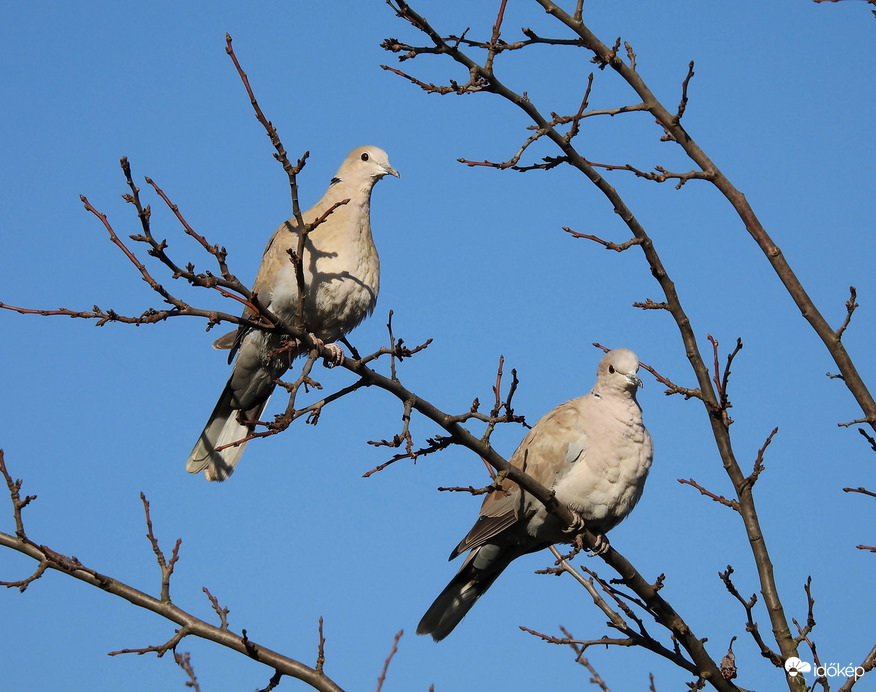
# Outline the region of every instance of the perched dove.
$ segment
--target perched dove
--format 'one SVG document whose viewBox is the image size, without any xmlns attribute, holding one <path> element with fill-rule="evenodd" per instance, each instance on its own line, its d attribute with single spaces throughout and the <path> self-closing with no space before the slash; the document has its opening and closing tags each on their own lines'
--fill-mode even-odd
<svg viewBox="0 0 876 692">
<path fill-rule="evenodd" d="M 379 262 L 370 227 L 370 201 L 373 185 L 386 174 L 399 177 L 399 173 L 391 167 L 386 153 L 378 147 L 364 146 L 353 150 L 344 160 L 322 199 L 302 216 L 306 224 L 312 223 L 337 204 L 348 199 L 347 203 L 337 207 L 307 236 L 303 257 L 303 270 L 305 283 L 304 320 L 307 329 L 320 341 L 333 342 L 345 336 L 374 310 L 379 286 Z M 203 471 L 208 480 L 224 480 L 231 474 L 245 447 L 243 440 L 250 435 L 264 410 L 278 378 L 288 369 L 299 351 L 280 348 L 283 340 L 278 334 L 242 327 L 214 342 L 214 348 L 232 348 L 229 361 L 238 353 L 232 372 L 215 408 L 188 459 L 186 468 L 191 474 Z M 300 231 L 294 218 L 283 223 L 268 242 L 252 290 L 263 305 L 289 325 L 294 322 L 298 305 L 298 290 L 296 273 L 288 251 L 297 249 Z M 344 354 L 336 345 L 333 350 L 337 360 Z"/>
<path fill-rule="evenodd" d="M 596 382 L 589 394 L 562 404 L 548 413 L 530 430 L 509 461 L 556 493 L 558 500 L 580 515 L 589 530 L 598 535 L 600 553 L 609 548 L 604 535 L 627 516 L 640 498 L 652 459 L 652 442 L 642 420 L 641 410 L 636 400 L 636 389 L 643 385 L 637 374 L 639 363 L 636 355 L 628 349 L 617 349 L 606 354 L 599 363 Z M 543 505 L 507 478 L 485 498 L 477 521 L 469 533 L 451 553 L 450 560 L 466 551 L 470 551 L 459 571 L 430 607 L 418 625 L 417 634 L 430 634 L 437 642 L 447 636 L 501 573 L 514 559 L 557 543 L 571 543 L 576 538 Z"/>
</svg>

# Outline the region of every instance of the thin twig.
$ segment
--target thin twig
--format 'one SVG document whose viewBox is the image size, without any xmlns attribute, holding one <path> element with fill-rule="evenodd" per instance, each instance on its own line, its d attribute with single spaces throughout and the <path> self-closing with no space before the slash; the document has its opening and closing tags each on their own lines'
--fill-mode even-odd
<svg viewBox="0 0 876 692">
<path fill-rule="evenodd" d="M 849 492 L 860 493 L 872 497 L 876 498 L 876 492 L 870 491 L 862 487 L 854 488 L 847 487 L 843 488 L 843 492 Z"/>
<path fill-rule="evenodd" d="M 721 495 L 718 495 L 707 490 L 695 481 L 692 479 L 677 479 L 680 484 L 689 485 L 700 491 L 701 494 L 708 497 L 713 500 L 738 512 L 740 511 L 740 507 L 738 501 L 734 499 L 728 499 Z"/>
<path fill-rule="evenodd" d="M 784 664 L 784 658 L 770 649 L 763 640 L 760 634 L 757 623 L 753 619 L 753 609 L 758 600 L 756 594 L 752 594 L 751 598 L 747 601 L 741 596 L 730 578 L 734 570 L 729 564 L 725 572 L 719 572 L 718 576 L 723 582 L 729 593 L 741 603 L 745 609 L 747 622 L 746 629 L 752 636 L 759 648 L 763 657 L 771 661 L 775 666 L 780 667 Z"/>
<path fill-rule="evenodd" d="M 318 632 L 319 636 L 318 643 L 318 652 L 315 669 L 318 673 L 322 673 L 325 660 L 325 644 L 326 642 L 323 631 L 323 617 L 320 615 L 318 623 Z"/>
<path fill-rule="evenodd" d="M 147 537 L 156 556 L 162 574 L 161 589 L 161 601 L 170 603 L 169 583 L 174 567 L 179 558 L 179 551 L 181 544 L 181 539 L 177 539 L 169 562 L 160 548 L 157 540 L 154 535 L 152 522 L 150 514 L 150 505 L 144 493 L 142 491 L 139 496 L 144 507 L 147 530 Z"/>
<path fill-rule="evenodd" d="M 590 682 L 597 685 L 603 692 L 610 692 L 610 690 L 596 670 L 586 657 L 584 657 L 584 648 L 580 646 L 568 630 L 560 625 L 560 629 L 568 641 L 570 646 L 576 654 L 576 661 L 587 669 L 592 676 Z"/>
<path fill-rule="evenodd" d="M 206 594 L 214 610 L 220 618 L 220 625 L 221 629 L 228 630 L 228 625 L 227 616 L 230 611 L 228 607 L 220 607 L 217 598 L 213 596 L 207 587 L 202 587 L 202 591 Z"/>
<path fill-rule="evenodd" d="M 837 340 L 841 339 L 845 331 L 849 325 L 853 314 L 858 305 L 856 301 L 856 288 L 851 285 L 849 289 L 850 293 L 850 299 L 845 303 L 846 311 L 846 315 L 844 320 L 840 327 L 835 332 Z"/>
<path fill-rule="evenodd" d="M 767 448 L 778 431 L 778 427 L 775 427 L 770 433 L 761 447 L 758 451 L 751 474 L 744 480 L 748 488 L 753 487 L 757 480 L 760 474 L 765 468 L 763 461 L 764 455 Z"/>
<path fill-rule="evenodd" d="M 383 668 L 379 677 L 376 692 L 381 692 L 383 684 L 385 680 L 389 665 L 398 648 L 398 642 L 403 634 L 403 630 L 399 630 L 399 632 L 395 635 L 390 653 L 386 659 Z"/>
<path fill-rule="evenodd" d="M 298 223 L 299 228 L 305 228 L 298 199 L 297 176 L 305 165 L 310 152 L 305 152 L 294 167 L 290 162 L 285 149 L 274 126 L 265 116 L 260 107 L 251 87 L 247 76 L 242 68 L 232 47 L 232 37 L 226 33 L 226 51 L 234 65 L 249 97 L 257 119 L 263 125 L 270 140 L 276 151 L 274 156 L 281 164 L 288 177 L 293 207 L 293 215 Z"/>
<path fill-rule="evenodd" d="M 185 684 L 195 692 L 200 692 L 200 688 L 192 665 L 190 659 L 190 652 L 185 652 L 181 655 L 175 651 L 173 653 L 174 660 L 181 669 L 188 675 L 189 679 Z"/>
</svg>

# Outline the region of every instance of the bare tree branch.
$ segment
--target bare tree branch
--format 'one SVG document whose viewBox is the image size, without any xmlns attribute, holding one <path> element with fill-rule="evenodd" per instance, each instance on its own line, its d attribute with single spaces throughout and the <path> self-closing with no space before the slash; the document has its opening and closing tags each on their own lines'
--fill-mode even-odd
<svg viewBox="0 0 876 692">
<path fill-rule="evenodd" d="M 534 127 L 557 146 L 562 155 L 550 159 L 550 165 L 565 163 L 581 171 L 605 196 L 632 233 L 666 296 L 664 303 L 647 302 L 643 307 L 664 309 L 672 315 L 680 332 L 686 353 L 697 378 L 701 398 L 708 412 L 713 434 L 725 468 L 736 491 L 739 508 L 749 539 L 774 635 L 784 658 L 795 655 L 796 649 L 777 589 L 772 564 L 760 526 L 751 491 L 751 479 L 743 474 L 735 457 L 729 435 L 729 402 L 726 391 L 730 362 L 742 343 L 730 356 L 722 379 L 716 362 L 714 381 L 699 351 L 697 341 L 672 282 L 656 251 L 652 240 L 614 188 L 607 184 L 588 161 L 526 95 L 514 92 L 497 78 L 494 63 L 489 68 L 469 57 L 458 45 L 452 45 L 403 0 L 389 0 L 397 14 L 427 36 L 433 45 L 422 49 L 393 39 L 383 43 L 387 50 L 402 52 L 408 61 L 423 52 L 444 54 L 465 67 L 471 76 L 467 88 L 456 92 L 484 91 L 495 94 L 519 107 L 534 122 Z M 736 190 L 681 126 L 680 119 L 687 104 L 687 88 L 693 75 L 692 64 L 682 87 L 682 101 L 674 116 L 657 100 L 634 68 L 619 57 L 620 38 L 611 49 L 596 38 L 578 15 L 572 17 L 550 0 L 537 0 L 546 12 L 575 33 L 580 42 L 573 45 L 585 47 L 594 54 L 594 62 L 601 68 L 610 66 L 632 87 L 665 132 L 665 139 L 678 143 L 704 174 L 729 200 L 752 236 L 770 260 L 776 272 L 804 315 L 824 342 L 871 424 L 876 423 L 876 405 L 857 373 L 843 346 L 818 312 L 778 249 L 769 237 L 742 194 Z M 799 688 L 800 680 L 789 682 L 792 690 Z M 635 54 L 628 47 L 628 58 L 632 64 Z M 523 32 L 532 41 L 532 33 Z"/>
<path fill-rule="evenodd" d="M 746 629 L 751 635 L 761 652 L 762 656 L 770 661 L 777 667 L 782 667 L 784 658 L 775 652 L 765 643 L 760 634 L 758 625 L 753 618 L 753 609 L 758 600 L 756 594 L 752 594 L 751 598 L 747 601 L 741 596 L 729 576 L 734 572 L 732 566 L 728 565 L 725 572 L 719 572 L 719 576 L 732 596 L 738 600 L 744 607 L 747 621 L 746 625 Z"/>
<path fill-rule="evenodd" d="M 0 546 L 14 550 L 39 562 L 40 577 L 47 569 L 55 570 L 125 600 L 138 607 L 153 612 L 181 627 L 165 644 L 111 652 L 111 656 L 126 653 L 155 653 L 160 656 L 172 649 L 186 636 L 194 636 L 212 641 L 243 654 L 273 668 L 280 673 L 303 681 L 314 689 L 329 692 L 340 692 L 341 688 L 323 673 L 321 663 L 315 668 L 311 668 L 293 659 L 247 639 L 245 629 L 240 636 L 230 631 L 224 618 L 221 627 L 211 625 L 181 609 L 170 600 L 168 586 L 169 575 L 178 556 L 179 541 L 170 561 L 165 560 L 152 533 L 147 502 L 147 534 L 162 568 L 161 597 L 157 598 L 85 566 L 74 557 L 70 557 L 33 542 L 26 534 L 20 512 L 26 504 L 18 499 L 21 481 L 13 481 L 0 451 L 0 470 L 9 487 L 18 534 L 14 536 L 0 532 Z M 18 586 L 23 582 L 3 582 L 8 586 Z M 34 575 L 27 583 L 31 583 L 39 577 Z"/>
<path fill-rule="evenodd" d="M 398 643 L 403 634 L 403 630 L 401 630 L 395 635 L 391 650 L 384 664 L 383 668 L 379 677 L 376 692 L 381 692 L 391 660 L 397 651 Z"/>
</svg>

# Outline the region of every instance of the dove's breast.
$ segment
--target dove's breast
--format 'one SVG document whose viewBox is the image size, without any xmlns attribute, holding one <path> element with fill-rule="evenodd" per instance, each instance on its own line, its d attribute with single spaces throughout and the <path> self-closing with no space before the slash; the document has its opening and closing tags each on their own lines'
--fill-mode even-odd
<svg viewBox="0 0 876 692">
<path fill-rule="evenodd" d="M 558 481 L 554 488 L 558 499 L 580 513 L 586 522 L 591 522 L 593 531 L 605 533 L 615 526 L 631 512 L 641 496 L 652 459 L 652 443 L 641 419 L 641 412 L 635 401 L 630 400 L 628 406 L 606 406 L 604 401 L 591 399 L 586 414 L 586 445 L 576 459 L 569 461 L 569 470 Z"/>
</svg>

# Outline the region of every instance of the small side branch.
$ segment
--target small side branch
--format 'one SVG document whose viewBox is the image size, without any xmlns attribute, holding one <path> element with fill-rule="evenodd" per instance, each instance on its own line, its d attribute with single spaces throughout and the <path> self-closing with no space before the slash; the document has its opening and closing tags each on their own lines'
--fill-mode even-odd
<svg viewBox="0 0 876 692">
<path fill-rule="evenodd" d="M 124 199 L 135 207 L 143 233 L 129 236 L 132 240 L 146 244 L 148 253 L 171 271 L 173 279 L 183 279 L 193 286 L 215 290 L 241 304 L 245 309 L 244 316 L 194 308 L 175 296 L 153 277 L 146 267 L 122 240 L 105 215 L 94 207 L 85 196 L 80 196 L 86 210 L 99 219 L 109 235 L 109 239 L 135 267 L 143 280 L 171 307 L 167 309 L 148 308 L 138 316 L 122 315 L 112 309 L 103 309 L 95 304 L 91 311 L 62 308 L 51 310 L 23 308 L 1 303 L 0 308 L 31 315 L 60 316 L 92 320 L 99 326 L 112 322 L 141 325 L 157 323 L 173 317 L 186 316 L 204 317 L 208 322 L 207 330 L 224 321 L 256 328 L 278 325 L 278 320 L 258 302 L 257 296 L 253 294 L 226 270 L 225 251 L 209 245 L 203 237 L 194 232 L 160 188 L 147 178 L 159 194 L 172 208 L 188 234 L 198 239 L 202 246 L 219 261 L 224 276 L 216 276 L 210 273 L 196 273 L 192 262 L 183 268 L 175 263 L 166 252 L 168 242 L 154 238 L 150 227 L 151 209 L 141 203 L 139 188 L 134 184 L 129 161 L 123 156 L 121 164 L 130 192 L 123 195 Z"/>
<path fill-rule="evenodd" d="M 565 136 L 566 142 L 570 142 L 578 133 L 580 129 L 580 123 L 584 113 L 589 103 L 589 99 L 592 88 L 594 78 L 594 74 L 591 72 L 588 77 L 588 81 L 582 101 L 576 114 L 571 120 L 572 124 Z"/>
<path fill-rule="evenodd" d="M 6 467 L 3 450 L 0 448 L 0 472 L 3 476 L 10 494 L 13 508 L 13 513 L 16 529 L 16 536 L 23 539 L 25 536 L 24 526 L 22 518 L 22 510 L 38 497 L 35 495 L 26 496 L 22 499 L 20 493 L 23 481 L 20 479 L 13 480 Z"/>
<path fill-rule="evenodd" d="M 870 445 L 872 450 L 876 453 L 876 438 L 870 435 L 862 428 L 858 428 L 858 432 L 867 440 Z"/>
<path fill-rule="evenodd" d="M 688 72 L 682 84 L 682 96 L 675 116 L 673 120 L 674 125 L 679 126 L 682 117 L 686 109 L 688 101 L 688 88 L 691 80 L 694 75 L 694 61 L 691 60 L 688 68 Z"/>
<path fill-rule="evenodd" d="M 526 426 L 524 417 L 515 415 L 512 405 L 512 400 L 519 384 L 516 368 L 511 370 L 512 381 L 509 387 L 507 397 L 503 400 L 501 394 L 501 388 L 503 375 L 504 357 L 500 355 L 495 384 L 492 389 L 494 397 L 494 404 L 489 414 L 487 427 L 481 439 L 483 443 L 487 444 L 497 424 L 502 423 L 520 423 Z M 477 401 L 472 408 L 472 413 L 476 413 Z M 487 464 L 488 470 L 492 472 L 491 467 Z"/>
<path fill-rule="evenodd" d="M 181 654 L 174 651 L 173 655 L 175 663 L 186 673 L 189 678 L 189 682 L 186 682 L 186 687 L 190 688 L 195 692 L 200 692 L 200 688 L 190 658 L 190 652 L 185 652 Z"/>
<path fill-rule="evenodd" d="M 442 436 L 438 435 L 427 439 L 427 445 L 409 452 L 400 453 L 395 455 L 389 460 L 362 474 L 365 479 L 373 474 L 383 470 L 395 462 L 405 459 L 411 459 L 415 461 L 419 457 L 438 452 L 454 444 L 454 439 L 449 436 Z M 367 443 L 376 446 L 394 446 L 383 439 L 382 441 L 370 441 Z"/>
<path fill-rule="evenodd" d="M 297 176 L 303 168 L 310 153 L 306 151 L 294 167 L 290 162 L 288 156 L 275 127 L 265 116 L 260 107 L 251 87 L 247 76 L 242 68 L 232 47 L 232 37 L 226 33 L 226 51 L 233 63 L 246 90 L 257 119 L 265 129 L 270 140 L 276 151 L 274 156 L 281 164 L 288 177 L 293 205 L 293 213 L 301 229 L 304 225 L 298 200 Z"/>
<path fill-rule="evenodd" d="M 568 562 L 567 556 L 563 556 L 555 546 L 550 546 L 550 550 L 556 559 L 556 567 L 541 571 L 539 573 L 558 574 L 568 573 L 586 589 L 595 604 L 609 619 L 607 625 L 624 635 L 624 639 L 614 639 L 607 637 L 590 640 L 581 640 L 573 639 L 566 630 L 561 628 L 566 638 L 559 638 L 539 633 L 525 627 L 520 628 L 551 643 L 571 645 L 579 658 L 588 646 L 596 645 L 641 646 L 671 661 L 680 667 L 696 675 L 697 670 L 695 665 L 681 655 L 677 647 L 673 650 L 666 647 L 648 633 L 642 620 L 634 614 L 627 600 L 651 613 L 645 604 L 637 599 L 633 599 L 614 588 L 600 578 L 591 569 L 583 568 L 591 577 L 586 577 Z M 630 619 L 636 623 L 638 630 L 633 629 L 619 612 L 609 605 L 594 582 L 606 593 L 625 614 Z M 662 578 L 650 588 L 658 591 L 662 583 Z"/>
<path fill-rule="evenodd" d="M 631 247 L 639 245 L 643 242 L 642 238 L 635 237 L 623 243 L 619 244 L 604 240 L 594 235 L 586 234 L 577 232 L 569 228 L 564 226 L 563 230 L 576 238 L 581 238 L 593 241 L 601 245 L 606 249 L 618 252 L 623 252 Z"/>
<path fill-rule="evenodd" d="M 862 487 L 854 488 L 847 487 L 842 489 L 845 492 L 849 492 L 860 493 L 871 497 L 876 498 L 876 492 L 870 491 Z"/>
<path fill-rule="evenodd" d="M 403 630 L 401 630 L 395 635 L 391 650 L 385 661 L 383 668 L 379 677 L 376 692 L 381 692 L 391 660 L 397 651 L 399 640 L 403 634 Z"/>
<path fill-rule="evenodd" d="M 471 494 L 473 496 L 483 495 L 497 490 L 501 490 L 501 482 L 499 478 L 499 474 L 497 474 L 494 482 L 487 486 L 480 488 L 476 488 L 470 485 L 463 487 L 459 486 L 453 487 L 448 487 L 440 486 L 436 489 L 440 492 L 463 492 Z"/>
<path fill-rule="evenodd" d="M 658 183 L 664 183 L 673 180 L 678 180 L 675 189 L 680 190 L 689 180 L 703 180 L 710 181 L 714 179 L 714 174 L 708 171 L 692 170 L 685 172 L 673 172 L 660 165 L 655 165 L 653 171 L 647 171 L 636 167 L 630 164 L 608 164 L 587 160 L 587 163 L 595 168 L 600 168 L 610 171 L 627 171 L 633 173 L 636 177 Z"/>
<path fill-rule="evenodd" d="M 99 219 L 109 234 L 111 242 L 119 248 L 127 258 L 136 268 L 145 282 L 168 303 L 172 305 L 180 311 L 188 307 L 185 303 L 172 297 L 168 291 L 157 281 L 153 278 L 145 266 L 141 263 L 130 249 L 122 242 L 109 222 L 107 216 L 96 209 L 84 195 L 80 195 L 80 199 L 87 210 Z M 137 209 L 143 223 L 148 223 L 149 213 L 148 207 Z M 122 161 L 123 169 L 127 162 L 124 157 Z M 129 175 L 129 167 L 125 175 Z"/>
<path fill-rule="evenodd" d="M 393 73 L 407 80 L 420 88 L 427 93 L 444 95 L 453 93 L 459 95 L 470 93 L 474 93 L 483 89 L 485 84 L 477 81 L 471 80 L 465 84 L 461 84 L 451 79 L 449 86 L 439 86 L 432 83 L 426 83 L 396 68 L 381 63 L 380 67 L 385 70 Z M 401 48 L 397 43 L 392 46 L 387 43 L 389 39 L 380 45 L 388 50 L 395 50 L 396 47 Z M 418 49 L 422 52 L 426 52 L 424 49 Z"/>
<path fill-rule="evenodd" d="M 500 170 L 510 169 L 519 172 L 525 172 L 533 170 L 548 170 L 558 165 L 560 161 L 556 159 L 544 159 L 547 163 L 523 166 L 519 165 L 519 161 L 527 149 L 548 132 L 543 128 L 536 128 L 532 135 L 527 138 L 515 154 L 510 158 L 501 162 L 494 162 L 485 160 L 481 161 L 476 161 L 458 157 L 457 161 L 471 167 L 485 167 L 494 168 Z"/>
<path fill-rule="evenodd" d="M 723 582 L 728 591 L 734 598 L 740 602 L 745 610 L 746 614 L 746 629 L 751 635 L 760 650 L 762 656 L 770 661 L 777 667 L 782 668 L 784 659 L 778 654 L 770 649 L 766 644 L 760 634 L 757 623 L 753 620 L 753 609 L 757 601 L 757 594 L 752 594 L 751 598 L 747 601 L 742 597 L 730 578 L 734 570 L 729 564 L 725 572 L 719 572 L 718 576 Z"/>
<path fill-rule="evenodd" d="M 770 444 L 778 431 L 778 427 L 775 427 L 770 433 L 762 446 L 758 451 L 751 474 L 744 479 L 744 485 L 752 489 L 760 474 L 765 468 L 763 461 L 765 452 L 767 448 Z"/>
<path fill-rule="evenodd" d="M 578 650 L 582 652 L 587 648 L 594 645 L 607 646 L 612 645 L 626 647 L 633 647 L 637 643 L 631 638 L 623 638 L 623 639 L 604 637 L 598 639 L 588 640 L 577 640 L 566 637 L 558 637 L 551 635 L 545 634 L 524 626 L 518 626 L 521 630 L 539 638 L 547 643 L 562 645 L 574 645 Z"/>
<path fill-rule="evenodd" d="M 219 607 L 218 599 L 211 594 L 207 587 L 202 587 L 202 591 L 206 594 L 214 610 L 220 618 L 220 625 L 221 629 L 226 630 L 228 629 L 227 615 L 230 612 L 228 607 Z"/>
<path fill-rule="evenodd" d="M 807 618 L 805 627 L 801 627 L 795 618 L 792 621 L 798 629 L 798 636 L 794 639 L 795 645 L 805 641 L 809 646 L 815 656 L 815 644 L 811 642 L 808 636 L 816 625 L 814 614 L 814 607 L 815 601 L 812 595 L 811 588 L 812 579 L 811 574 L 804 585 L 804 589 L 807 597 Z"/>
<path fill-rule="evenodd" d="M 849 325 L 854 312 L 859 305 L 856 301 L 856 288 L 851 285 L 849 289 L 850 293 L 850 298 L 845 302 L 846 311 L 846 315 L 842 325 L 835 331 L 836 339 L 841 339 L 845 331 Z"/>
<path fill-rule="evenodd" d="M 715 383 L 717 392 L 719 398 L 718 407 L 724 425 L 729 428 L 733 421 L 729 416 L 727 410 L 733 406 L 729 401 L 728 390 L 728 384 L 731 371 L 732 362 L 743 347 L 742 341 L 738 337 L 734 350 L 728 355 L 726 365 L 723 371 L 723 375 L 720 374 L 720 368 L 718 360 L 718 350 L 719 342 L 711 335 L 707 335 L 707 338 L 712 345 L 713 349 L 714 365 L 714 371 L 713 382 Z"/>
<path fill-rule="evenodd" d="M 408 400 L 403 403 L 403 413 L 402 415 L 403 427 L 401 432 L 393 436 L 392 440 L 369 441 L 368 444 L 377 447 L 386 447 L 397 448 L 404 444 L 405 446 L 405 453 L 397 456 L 396 460 L 403 458 L 410 458 L 415 461 L 421 452 L 414 450 L 412 437 L 410 431 L 411 414 L 413 409 L 413 400 Z"/>
<path fill-rule="evenodd" d="M 226 263 L 227 255 L 226 249 L 217 245 L 210 245 L 206 238 L 194 230 L 183 216 L 180 211 L 177 204 L 173 203 L 166 194 L 150 177 L 146 176 L 145 179 L 148 184 L 152 186 L 155 191 L 176 217 L 184 229 L 185 233 L 197 241 L 207 252 L 215 257 L 222 276 L 227 280 L 239 283 L 234 275 L 231 274 Z"/>
<path fill-rule="evenodd" d="M 501 31 L 507 0 L 501 0 L 501 2 L 496 21 L 493 27 L 487 56 L 485 63 L 485 71 L 491 72 L 494 59 L 497 53 Z"/>
<path fill-rule="evenodd" d="M 141 655 L 149 653 L 155 653 L 158 658 L 162 657 L 169 651 L 174 650 L 179 643 L 184 637 L 189 635 L 191 632 L 188 628 L 184 627 L 175 632 L 173 637 L 163 644 L 158 645 L 154 645 L 138 648 L 127 648 L 114 651 L 108 652 L 108 656 L 115 656 L 127 654 L 132 654 Z"/>
<path fill-rule="evenodd" d="M 276 670 L 270 679 L 267 686 L 258 690 L 257 692 L 270 692 L 275 689 L 279 684 L 283 676 L 283 672 Z"/>
<path fill-rule="evenodd" d="M 322 673 L 325 661 L 325 647 L 326 641 L 323 628 L 324 622 L 323 617 L 320 615 L 318 622 L 318 645 L 317 658 L 315 666 L 315 670 L 320 673 Z"/>
<path fill-rule="evenodd" d="M 161 589 L 161 601 L 170 603 L 169 586 L 174 567 L 179 558 L 179 551 L 181 544 L 181 539 L 177 539 L 169 562 L 160 548 L 157 540 L 154 535 L 152 522 L 150 514 L 150 505 L 143 492 L 140 492 L 140 498 L 144 506 L 147 529 L 147 537 L 156 556 L 162 574 Z"/>
<path fill-rule="evenodd" d="M 853 488 L 847 487 L 842 490 L 848 493 L 857 493 L 872 498 L 876 498 L 876 492 L 868 490 L 863 487 Z M 876 553 L 876 546 L 872 546 L 860 544 L 855 547 L 860 550 Z"/>
<path fill-rule="evenodd" d="M 584 652 L 584 648 L 580 646 L 567 629 L 560 625 L 560 629 L 569 641 L 569 645 L 576 654 L 576 662 L 585 667 L 592 676 L 590 680 L 591 683 L 597 685 L 602 692 L 611 692 L 596 670 L 586 657 L 583 656 Z"/>
<path fill-rule="evenodd" d="M 677 479 L 679 483 L 691 486 L 699 490 L 701 494 L 708 497 L 713 500 L 738 512 L 740 511 L 740 507 L 738 501 L 734 499 L 728 499 L 721 495 L 718 495 L 709 491 L 692 479 Z"/>
</svg>

